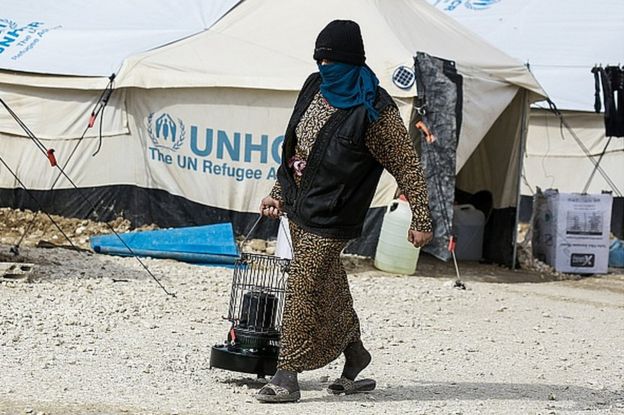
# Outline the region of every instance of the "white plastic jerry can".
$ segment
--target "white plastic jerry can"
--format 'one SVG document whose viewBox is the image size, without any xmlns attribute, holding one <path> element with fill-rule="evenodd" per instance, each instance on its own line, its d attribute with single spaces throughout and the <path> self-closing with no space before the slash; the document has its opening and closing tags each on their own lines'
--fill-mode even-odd
<svg viewBox="0 0 624 415">
<path fill-rule="evenodd" d="M 415 272 L 420 250 L 412 245 L 407 238 L 412 218 L 412 214 L 409 203 L 402 197 L 393 201 L 388 207 L 383 220 L 374 262 L 375 267 L 383 271 L 409 275 Z"/>
<path fill-rule="evenodd" d="M 453 225 L 457 241 L 455 249 L 456 259 L 461 260 L 479 261 L 482 257 L 482 252 L 484 235 L 485 215 L 479 210 L 472 205 L 466 204 L 464 205 L 457 205 L 453 207 Z"/>
</svg>

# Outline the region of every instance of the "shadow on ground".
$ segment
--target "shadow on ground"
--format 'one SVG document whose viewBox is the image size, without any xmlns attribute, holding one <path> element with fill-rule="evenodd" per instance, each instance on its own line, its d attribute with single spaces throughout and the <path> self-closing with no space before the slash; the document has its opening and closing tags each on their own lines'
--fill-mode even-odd
<svg viewBox="0 0 624 415">
<path fill-rule="evenodd" d="M 610 273 L 605 275 L 593 275 L 583 276 L 571 274 L 562 274 L 556 275 L 520 269 L 514 270 L 495 264 L 482 263 L 475 261 L 458 261 L 461 281 L 472 281 L 494 283 L 537 283 L 559 281 L 586 281 L 610 279 L 624 280 L 624 272 L 620 269 L 610 269 Z M 419 256 L 417 269 L 413 276 L 446 279 L 456 279 L 456 272 L 452 261 L 447 263 L 439 260 L 430 255 L 424 253 Z M 374 273 L 381 275 L 392 276 L 396 274 L 382 272 L 375 268 L 374 259 L 347 255 L 342 258 L 347 273 L 353 275 Z"/>
<path fill-rule="evenodd" d="M 615 406 L 624 409 L 624 391 L 615 392 L 607 390 L 601 390 L 577 386 L 550 384 L 502 383 L 444 382 L 420 382 L 412 385 L 391 385 L 386 388 L 380 388 L 371 394 L 376 402 L 393 401 L 442 401 L 501 400 L 529 400 L 551 402 L 559 401 L 574 402 L 574 407 L 566 409 L 579 410 L 585 410 Z M 340 397 L 346 401 L 371 401 L 365 394 L 354 395 Z M 331 396 L 305 399 L 305 393 L 302 398 L 307 402 L 323 402 L 336 399 Z M 304 381 L 301 386 L 303 391 L 320 389 L 320 383 L 309 384 Z"/>
</svg>

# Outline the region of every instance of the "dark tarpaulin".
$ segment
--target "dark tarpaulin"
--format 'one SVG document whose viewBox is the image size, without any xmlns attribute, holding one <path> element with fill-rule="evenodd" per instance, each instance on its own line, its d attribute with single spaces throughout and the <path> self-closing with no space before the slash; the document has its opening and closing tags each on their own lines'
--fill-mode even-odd
<svg viewBox="0 0 624 415">
<path fill-rule="evenodd" d="M 227 222 L 231 222 L 237 235 L 246 235 L 258 217 L 257 213 L 244 213 L 211 207 L 190 201 L 182 197 L 173 195 L 163 190 L 149 189 L 128 185 L 117 185 L 76 189 L 42 190 L 33 190 L 29 191 L 38 201 L 46 212 L 63 216 L 100 221 L 109 221 L 121 216 L 131 222 L 133 227 L 154 223 L 161 227 L 177 227 L 203 225 Z M 346 252 L 367 256 L 373 256 L 375 251 L 385 208 L 369 209 L 366 217 L 362 236 L 349 244 Z M 40 207 L 27 192 L 20 188 L 14 189 L 0 189 L 0 206 L 38 211 Z M 250 237 L 270 239 L 277 237 L 278 221 L 268 218 L 264 218 Z M 96 208 L 94 213 L 92 205 Z"/>
<path fill-rule="evenodd" d="M 462 77 L 457 72 L 454 62 L 438 58 L 419 52 L 415 59 L 415 64 L 418 94 L 417 102 L 425 103 L 425 111 L 422 117 L 426 124 L 437 139 L 434 143 L 419 142 L 421 158 L 426 177 L 429 195 L 429 204 L 432 216 L 434 231 L 434 239 L 423 250 L 442 260 L 450 259 L 448 248 L 449 237 L 452 231 L 453 209 L 455 194 L 455 186 L 456 152 L 461 125 L 462 105 Z"/>
</svg>

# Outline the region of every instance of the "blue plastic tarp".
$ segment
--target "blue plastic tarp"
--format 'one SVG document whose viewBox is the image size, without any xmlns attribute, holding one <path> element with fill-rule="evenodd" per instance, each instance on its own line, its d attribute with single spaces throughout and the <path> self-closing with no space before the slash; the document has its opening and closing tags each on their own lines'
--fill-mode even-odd
<svg viewBox="0 0 624 415">
<path fill-rule="evenodd" d="M 609 267 L 624 268 L 624 242 L 618 239 L 614 239 L 610 246 L 609 253 Z"/>
<path fill-rule="evenodd" d="M 130 232 L 118 235 L 102 235 L 92 237 L 90 243 L 93 250 L 98 253 L 125 256 L 132 256 L 132 255 L 174 259 L 186 262 L 205 264 L 232 264 L 240 257 L 231 222 L 219 224 L 147 231 Z"/>
</svg>

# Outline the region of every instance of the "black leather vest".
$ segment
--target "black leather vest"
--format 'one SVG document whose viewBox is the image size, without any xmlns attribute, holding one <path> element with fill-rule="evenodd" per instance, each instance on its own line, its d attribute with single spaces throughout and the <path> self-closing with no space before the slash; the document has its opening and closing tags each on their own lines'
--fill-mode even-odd
<svg viewBox="0 0 624 415">
<path fill-rule="evenodd" d="M 277 174 L 281 186 L 284 208 L 290 220 L 309 232 L 322 236 L 340 239 L 351 239 L 360 236 L 366 214 L 374 195 L 383 167 L 372 157 L 365 144 L 365 135 L 369 124 L 366 108 L 362 105 L 345 110 L 338 109 L 328 120 L 319 133 L 308 157 L 299 188 L 295 184 L 292 169 L 288 167 L 288 161 L 295 153 L 296 140 L 295 129 L 301 118 L 319 89 L 321 81 L 319 73 L 314 73 L 306 81 L 300 93 L 287 128 L 282 149 L 282 161 Z M 381 113 L 387 105 L 395 105 L 392 99 L 384 89 L 379 86 L 374 107 Z"/>
</svg>

